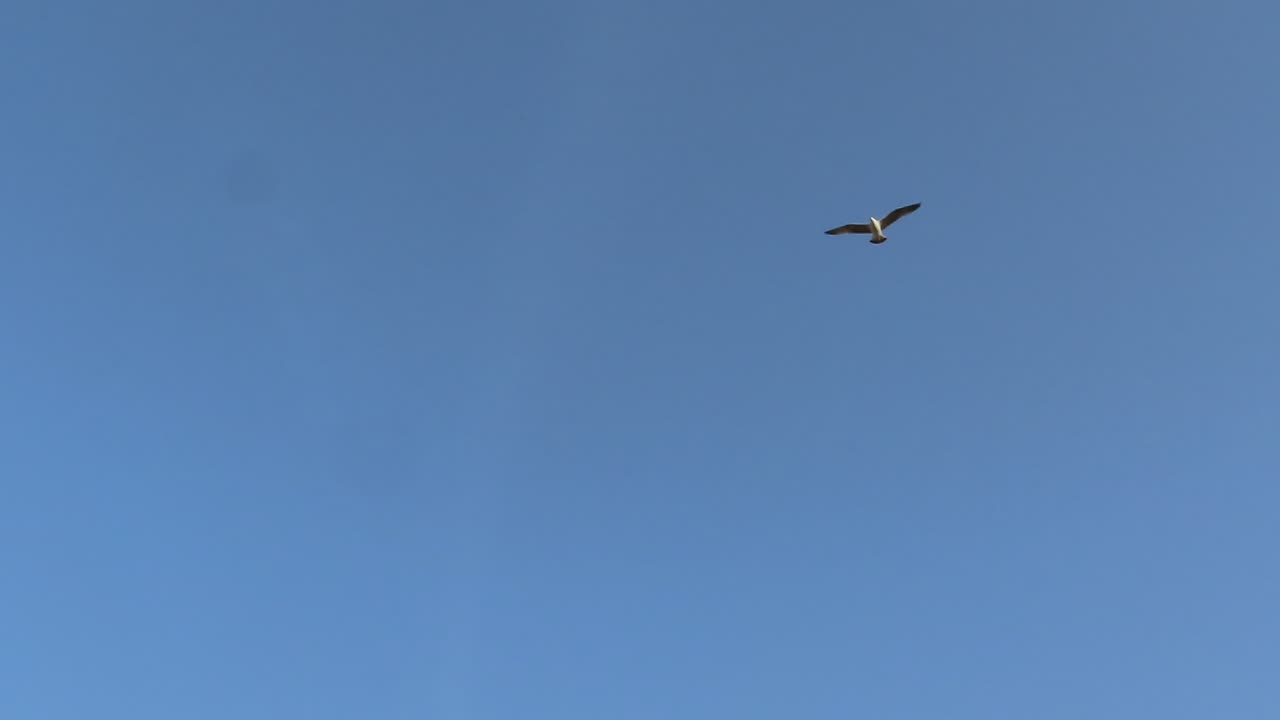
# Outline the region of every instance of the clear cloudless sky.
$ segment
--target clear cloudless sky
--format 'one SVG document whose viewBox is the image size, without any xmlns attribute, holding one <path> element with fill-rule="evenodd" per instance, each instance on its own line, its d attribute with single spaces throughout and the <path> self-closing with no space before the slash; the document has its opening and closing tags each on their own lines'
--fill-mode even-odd
<svg viewBox="0 0 1280 720">
<path fill-rule="evenodd" d="M 0 715 L 6 718 L 910 719 L 1280 718 L 1280 408 L 1280 250 L 1274 218 L 1280 186 L 1280 11 L 1273 2 L 761 1 L 231 0 L 217 3 L 7 1 L 0 13 Z M 919 200 L 924 208 L 891 228 L 886 245 L 821 231 Z"/>
</svg>

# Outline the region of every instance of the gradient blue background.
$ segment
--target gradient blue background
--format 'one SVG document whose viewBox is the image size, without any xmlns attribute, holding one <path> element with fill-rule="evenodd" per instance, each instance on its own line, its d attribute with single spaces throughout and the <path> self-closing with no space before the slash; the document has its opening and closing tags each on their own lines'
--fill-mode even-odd
<svg viewBox="0 0 1280 720">
<path fill-rule="evenodd" d="M 1276 208 L 1280 179 L 1280 12 L 1272 2 L 633 2 L 10 2 L 0 11 L 0 389 L 0 714 L 7 718 L 880 718 L 1256 718 L 1280 716 L 1280 528 L 1280 337 Z M 880 246 L 820 231 L 916 200 L 925 203 Z"/>
</svg>

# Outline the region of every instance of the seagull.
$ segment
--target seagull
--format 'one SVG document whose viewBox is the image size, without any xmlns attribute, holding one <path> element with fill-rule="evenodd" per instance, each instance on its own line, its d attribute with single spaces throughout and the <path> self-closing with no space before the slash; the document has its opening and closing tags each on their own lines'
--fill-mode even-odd
<svg viewBox="0 0 1280 720">
<path fill-rule="evenodd" d="M 920 202 L 897 208 L 887 214 L 882 220 L 871 216 L 868 223 L 847 224 L 825 231 L 825 234 L 832 235 L 855 233 L 872 234 L 870 242 L 874 244 L 886 242 L 887 238 L 882 231 L 899 219 L 913 212 L 922 206 Z"/>
</svg>

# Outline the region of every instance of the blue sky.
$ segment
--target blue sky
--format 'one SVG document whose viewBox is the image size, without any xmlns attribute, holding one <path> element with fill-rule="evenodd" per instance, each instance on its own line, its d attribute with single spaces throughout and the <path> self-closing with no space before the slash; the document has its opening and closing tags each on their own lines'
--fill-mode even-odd
<svg viewBox="0 0 1280 720">
<path fill-rule="evenodd" d="M 0 21 L 0 302 L 3 450 L 0 454 L 0 712 L 14 718 L 1125 718 L 1271 717 L 1280 711 L 1277 547 L 1280 255 L 1271 218 L 1280 181 L 1275 5 L 1261 2 L 708 3 L 351 2 L 15 2 Z M 925 203 L 879 246 L 821 231 L 916 200 Z"/>
</svg>

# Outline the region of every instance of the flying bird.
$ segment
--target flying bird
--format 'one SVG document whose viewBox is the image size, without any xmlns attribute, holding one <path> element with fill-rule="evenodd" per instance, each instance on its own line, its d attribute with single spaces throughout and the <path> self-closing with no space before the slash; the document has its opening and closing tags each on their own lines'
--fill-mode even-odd
<svg viewBox="0 0 1280 720">
<path fill-rule="evenodd" d="M 844 225 L 825 231 L 825 234 L 832 235 L 854 233 L 871 234 L 870 243 L 879 244 L 885 242 L 887 238 L 882 231 L 899 219 L 913 212 L 922 206 L 920 202 L 913 204 L 897 208 L 885 215 L 883 219 L 878 219 L 874 216 L 870 217 L 868 223 L 857 223 Z"/>
</svg>

